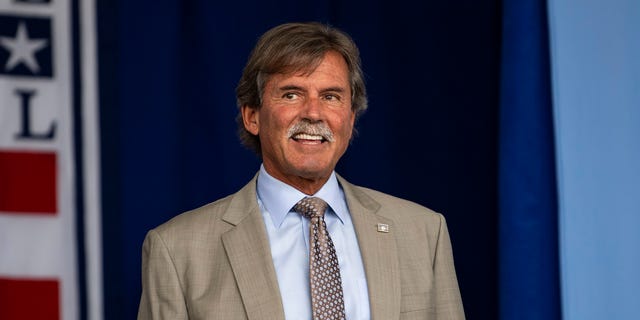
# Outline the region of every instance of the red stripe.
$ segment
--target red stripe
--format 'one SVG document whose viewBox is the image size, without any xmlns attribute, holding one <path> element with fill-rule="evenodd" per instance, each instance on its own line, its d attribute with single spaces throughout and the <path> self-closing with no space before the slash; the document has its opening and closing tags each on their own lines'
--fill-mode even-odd
<svg viewBox="0 0 640 320">
<path fill-rule="evenodd" d="M 24 214 L 36 214 L 55 215 L 57 211 L 57 201 L 56 182 L 57 178 L 56 159 L 56 154 L 52 152 L 20 152 L 0 151 L 0 211 L 6 211 Z"/>
<path fill-rule="evenodd" d="M 0 278 L 0 319 L 6 320 L 33 319 L 58 320 L 60 316 L 59 282 L 55 280 L 12 279 Z"/>
</svg>

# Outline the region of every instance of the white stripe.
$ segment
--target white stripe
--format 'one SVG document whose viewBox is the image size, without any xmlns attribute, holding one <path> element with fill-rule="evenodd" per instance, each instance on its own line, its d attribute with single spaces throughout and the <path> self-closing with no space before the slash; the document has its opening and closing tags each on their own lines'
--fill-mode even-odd
<svg viewBox="0 0 640 320">
<path fill-rule="evenodd" d="M 94 0 L 85 1 L 79 1 L 80 9 L 81 40 L 82 44 L 81 48 L 83 64 L 82 68 L 83 98 L 84 168 L 85 220 L 86 259 L 88 291 L 88 319 L 101 320 L 103 316 L 102 254 L 101 227 L 100 151 L 98 100 L 97 47 L 96 9 Z"/>
</svg>

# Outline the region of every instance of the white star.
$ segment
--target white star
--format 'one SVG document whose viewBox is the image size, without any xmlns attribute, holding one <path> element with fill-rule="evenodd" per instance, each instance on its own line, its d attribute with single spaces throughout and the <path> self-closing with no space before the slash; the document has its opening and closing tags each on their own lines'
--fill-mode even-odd
<svg viewBox="0 0 640 320">
<path fill-rule="evenodd" d="M 39 72 L 40 68 L 34 54 L 43 48 L 47 45 L 48 40 L 44 39 L 30 39 L 24 21 L 19 24 L 14 38 L 6 37 L 0 37 L 0 46 L 2 46 L 11 52 L 11 54 L 5 66 L 6 70 L 8 71 L 14 68 L 22 62 L 28 68 L 35 74 Z"/>
</svg>

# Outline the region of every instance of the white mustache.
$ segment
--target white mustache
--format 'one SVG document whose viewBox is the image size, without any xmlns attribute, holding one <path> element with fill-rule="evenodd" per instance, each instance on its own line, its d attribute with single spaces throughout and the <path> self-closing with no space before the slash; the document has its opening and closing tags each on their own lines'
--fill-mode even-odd
<svg viewBox="0 0 640 320">
<path fill-rule="evenodd" d="M 291 138 L 296 135 L 302 133 L 304 134 L 322 136 L 326 140 L 330 142 L 334 142 L 334 136 L 330 128 L 323 122 L 310 123 L 310 122 L 306 120 L 302 120 L 294 125 L 288 129 L 288 137 Z"/>
</svg>

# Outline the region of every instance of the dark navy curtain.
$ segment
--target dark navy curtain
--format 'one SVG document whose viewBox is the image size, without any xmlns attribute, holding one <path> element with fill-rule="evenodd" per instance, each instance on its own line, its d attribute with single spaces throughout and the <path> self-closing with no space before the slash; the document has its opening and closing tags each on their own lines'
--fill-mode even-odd
<svg viewBox="0 0 640 320">
<path fill-rule="evenodd" d="M 101 122 L 102 128 L 104 283 L 106 319 L 131 319 L 135 317 L 140 294 L 140 258 L 142 241 L 147 231 L 178 214 L 234 192 L 247 182 L 259 168 L 260 160 L 238 143 L 235 121 L 236 111 L 234 89 L 250 51 L 260 34 L 282 22 L 315 20 L 332 24 L 350 33 L 360 47 L 371 106 L 357 124 L 359 133 L 336 170 L 352 182 L 415 201 L 443 213 L 448 222 L 454 248 L 456 265 L 466 313 L 469 319 L 498 319 L 498 163 L 501 45 L 501 2 L 496 0 L 436 1 L 327 0 L 313 1 L 288 0 L 276 1 L 244 0 L 223 2 L 206 0 L 119 1 L 98 0 Z"/>
<path fill-rule="evenodd" d="M 545 1 L 527 0 L 504 0 L 503 5 L 503 22 L 500 120 L 499 195 L 499 238 L 500 242 L 499 259 L 499 304 L 500 319 L 507 320 L 545 319 L 546 320 L 561 319 L 560 308 L 558 239 L 558 215 L 551 89 L 550 66 L 547 20 L 547 11 Z"/>
</svg>

